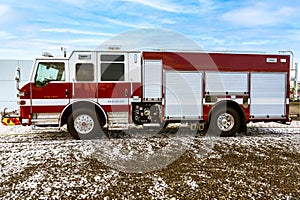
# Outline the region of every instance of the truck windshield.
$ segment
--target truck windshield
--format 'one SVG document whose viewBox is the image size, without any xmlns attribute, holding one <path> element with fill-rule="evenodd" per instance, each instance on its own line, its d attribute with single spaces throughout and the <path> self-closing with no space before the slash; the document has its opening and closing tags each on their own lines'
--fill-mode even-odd
<svg viewBox="0 0 300 200">
<path fill-rule="evenodd" d="M 62 62 L 56 62 L 58 63 L 52 62 L 50 63 L 42 62 L 38 64 L 38 66 L 37 73 L 35 79 L 35 83 L 37 87 L 42 87 L 46 85 L 51 81 L 64 81 L 65 79 L 65 64 Z"/>
</svg>

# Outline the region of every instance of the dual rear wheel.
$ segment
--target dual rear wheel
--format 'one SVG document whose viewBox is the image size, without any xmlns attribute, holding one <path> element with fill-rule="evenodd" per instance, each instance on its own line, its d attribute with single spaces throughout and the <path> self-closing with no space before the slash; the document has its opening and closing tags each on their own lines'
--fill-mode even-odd
<svg viewBox="0 0 300 200">
<path fill-rule="evenodd" d="M 241 126 L 242 122 L 241 118 L 239 114 L 235 108 L 230 107 L 224 106 L 226 107 L 221 107 L 216 109 L 212 111 L 208 127 L 207 134 L 212 136 L 216 136 L 227 137 L 235 136 L 236 134 L 239 130 Z"/>
</svg>

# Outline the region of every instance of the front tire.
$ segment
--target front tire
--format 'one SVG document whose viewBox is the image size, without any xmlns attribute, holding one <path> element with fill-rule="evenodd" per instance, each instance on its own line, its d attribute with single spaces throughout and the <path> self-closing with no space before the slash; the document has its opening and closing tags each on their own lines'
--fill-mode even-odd
<svg viewBox="0 0 300 200">
<path fill-rule="evenodd" d="M 69 132 L 74 138 L 79 139 L 101 139 L 105 137 L 105 135 L 102 129 L 101 123 L 101 119 L 94 109 L 87 108 L 78 108 L 70 114 L 67 120 L 67 127 Z"/>
<path fill-rule="evenodd" d="M 230 137 L 235 136 L 239 129 L 241 125 L 241 119 L 238 112 L 234 109 L 231 107 L 227 107 L 223 108 L 220 108 L 216 110 L 212 111 L 210 121 L 209 123 L 208 134 L 213 136 Z"/>
</svg>

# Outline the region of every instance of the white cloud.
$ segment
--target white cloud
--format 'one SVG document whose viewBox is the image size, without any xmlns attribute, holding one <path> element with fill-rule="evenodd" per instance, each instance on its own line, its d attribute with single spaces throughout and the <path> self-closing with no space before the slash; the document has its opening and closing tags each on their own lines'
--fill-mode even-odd
<svg viewBox="0 0 300 200">
<path fill-rule="evenodd" d="M 122 33 L 104 42 L 99 48 L 104 50 L 108 46 L 112 45 L 116 45 L 120 46 L 124 50 L 131 50 L 136 49 L 134 50 L 147 49 L 165 49 L 172 50 L 170 49 L 177 50 L 193 50 L 197 49 L 198 50 L 202 48 L 191 39 L 180 33 L 166 29 L 156 28 L 151 28 L 149 29 L 139 29 L 126 32 Z"/>
<path fill-rule="evenodd" d="M 214 0 L 199 0 L 200 6 L 199 4 L 200 10 L 202 13 L 208 12 L 216 8 L 217 6 L 215 5 L 217 4 L 212 1 Z"/>
<path fill-rule="evenodd" d="M 143 24 L 138 23 L 134 24 L 135 23 L 130 23 L 122 21 L 109 18 L 105 17 L 103 17 L 104 20 L 112 24 L 124 26 L 126 27 L 138 29 L 143 28 L 151 28 L 156 26 L 152 25 L 151 25 L 147 23 L 141 23 Z"/>
<path fill-rule="evenodd" d="M 178 23 L 174 20 L 168 19 L 160 19 L 160 22 L 164 24 L 170 24 L 170 25 Z M 159 20 L 158 18 L 157 20 Z"/>
<path fill-rule="evenodd" d="M 194 11 L 195 10 L 188 9 L 182 5 L 176 4 L 172 2 L 165 0 L 155 0 L 157 1 L 149 0 L 121 0 L 127 2 L 131 2 L 143 5 L 149 7 L 159 10 L 164 11 L 178 13 L 193 13 Z"/>
<path fill-rule="evenodd" d="M 5 31 L 1 31 L 0 29 L 0 38 L 3 39 L 11 39 L 16 37 L 14 36 L 9 33 Z"/>
<path fill-rule="evenodd" d="M 87 0 L 61 0 L 58 2 L 63 2 L 71 5 L 78 6 L 82 6 L 88 2 Z"/>
<path fill-rule="evenodd" d="M 6 16 L 8 14 L 10 9 L 9 6 L 5 5 L 0 5 L 0 17 Z"/>
<path fill-rule="evenodd" d="M 0 4 L 0 24 L 3 25 L 7 25 L 7 24 L 9 25 L 16 22 L 18 17 L 19 17 L 19 13 L 14 12 L 9 5 L 6 5 Z"/>
<path fill-rule="evenodd" d="M 245 7 L 235 9 L 228 12 L 222 15 L 222 18 L 235 24 L 247 26 L 273 25 L 283 21 L 286 21 L 289 16 L 293 13 L 293 8 L 291 7 L 286 6 L 282 7 L 275 7 L 271 5 L 264 3 L 256 3 L 256 4 Z"/>
<path fill-rule="evenodd" d="M 114 34 L 99 32 L 88 31 L 72 29 L 64 28 L 50 28 L 48 29 L 42 29 L 39 31 L 44 32 L 61 33 L 67 33 L 76 34 L 87 35 L 104 36 L 110 36 L 108 37 L 114 36 Z"/>
<path fill-rule="evenodd" d="M 73 45 L 90 46 L 94 46 L 95 47 L 102 44 L 102 43 L 106 41 L 105 39 L 90 38 L 86 38 L 82 39 L 83 38 L 77 38 L 79 39 L 75 39 L 67 40 L 69 39 L 59 40 L 53 40 L 37 39 L 33 39 L 32 42 L 34 43 L 45 44 L 42 46 L 47 46 L 51 45 L 56 47 L 56 49 L 59 44 L 61 46 L 70 45 L 68 46 Z"/>
</svg>

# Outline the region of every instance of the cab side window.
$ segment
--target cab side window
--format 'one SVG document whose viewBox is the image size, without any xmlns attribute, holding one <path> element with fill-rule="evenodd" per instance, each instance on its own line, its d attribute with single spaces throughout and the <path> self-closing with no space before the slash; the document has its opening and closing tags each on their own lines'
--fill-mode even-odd
<svg viewBox="0 0 300 200">
<path fill-rule="evenodd" d="M 57 81 L 65 81 L 65 64 L 61 62 L 56 62 L 58 63 L 52 62 L 40 62 L 38 65 L 37 72 L 35 78 L 35 83 L 37 87 L 42 87 L 46 85 L 50 82 Z"/>
<path fill-rule="evenodd" d="M 94 65 L 90 63 L 77 63 L 76 66 L 76 81 L 94 81 Z"/>
<path fill-rule="evenodd" d="M 125 56 L 123 55 L 101 55 L 101 81 L 124 81 L 125 65 Z"/>
</svg>

